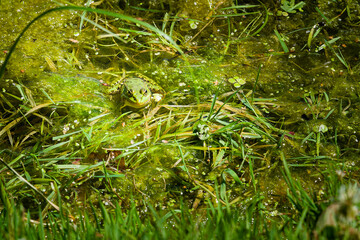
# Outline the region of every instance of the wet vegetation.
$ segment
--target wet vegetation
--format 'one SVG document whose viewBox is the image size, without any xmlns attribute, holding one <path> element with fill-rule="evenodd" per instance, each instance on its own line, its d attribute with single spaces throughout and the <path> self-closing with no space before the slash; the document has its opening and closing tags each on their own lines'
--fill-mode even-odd
<svg viewBox="0 0 360 240">
<path fill-rule="evenodd" d="M 0 57 L 0 114 L 0 237 L 6 239 L 141 239 L 237 239 L 241 238 L 264 239 L 360 239 L 359 218 L 360 189 L 358 185 L 359 173 L 359 99 L 360 7 L 356 1 L 238 1 L 234 0 L 126 1 L 50 1 L 45 4 L 40 1 L 20 1 L 15 3 L 7 0 L 0 2 Z M 140 108 L 125 101 L 143 101 Z M 152 100 L 144 99 L 151 90 Z"/>
</svg>

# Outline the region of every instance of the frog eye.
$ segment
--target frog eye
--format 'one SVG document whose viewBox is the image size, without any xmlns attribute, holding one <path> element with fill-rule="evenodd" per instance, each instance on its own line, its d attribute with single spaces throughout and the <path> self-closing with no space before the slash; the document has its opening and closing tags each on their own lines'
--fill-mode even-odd
<svg viewBox="0 0 360 240">
<path fill-rule="evenodd" d="M 141 94 L 143 95 L 147 94 L 148 91 L 146 89 L 142 88 L 140 91 Z"/>
</svg>

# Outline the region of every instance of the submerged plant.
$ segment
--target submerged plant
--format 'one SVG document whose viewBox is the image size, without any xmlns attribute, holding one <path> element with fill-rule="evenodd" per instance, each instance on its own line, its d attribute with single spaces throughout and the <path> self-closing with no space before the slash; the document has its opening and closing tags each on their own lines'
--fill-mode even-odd
<svg viewBox="0 0 360 240">
<path fill-rule="evenodd" d="M 281 119 L 276 110 L 283 107 L 276 92 L 271 89 L 271 99 L 256 97 L 279 82 L 276 88 L 291 92 L 296 88 L 295 80 L 305 88 L 308 82 L 298 79 L 286 79 L 286 83 L 280 84 L 276 70 L 269 71 L 270 60 L 278 57 L 270 51 L 264 53 L 260 48 L 272 43 L 256 39 L 273 15 L 265 5 L 243 5 L 237 1 L 229 1 L 232 5 L 228 7 L 205 1 L 211 11 L 201 19 L 190 19 L 188 13 L 151 9 L 125 4 L 130 9 L 147 13 L 141 19 L 99 9 L 78 7 L 62 7 L 46 11 L 27 25 L 10 49 L 0 70 L 0 79 L 4 78 L 6 66 L 17 44 L 31 25 L 51 12 L 70 10 L 82 11 L 79 26 L 82 32 L 89 30 L 87 23 L 104 32 L 96 35 L 96 42 L 84 42 L 65 54 L 66 64 L 81 71 L 61 73 L 50 55 L 45 57 L 46 67 L 52 72 L 43 74 L 39 84 L 31 86 L 18 82 L 5 87 L 0 96 L 3 101 L 0 123 L 0 140 L 3 148 L 0 152 L 1 193 L 0 232 L 2 238 L 19 238 L 29 235 L 40 238 L 115 238 L 220 238 L 311 238 L 311 231 L 317 227 L 320 236 L 326 235 L 326 228 L 336 228 L 340 233 L 345 229 L 353 230 L 358 212 L 355 190 L 340 190 L 340 198 L 323 213 L 330 223 L 320 217 L 322 204 L 330 195 L 320 182 L 328 175 L 331 192 L 340 184 L 332 172 L 341 168 L 344 173 L 347 169 L 346 163 L 338 160 L 347 153 L 337 142 L 337 132 L 332 125 L 336 109 L 331 105 L 328 93 L 315 94 L 304 89 L 290 94 L 294 98 L 304 99 L 303 113 L 291 123 Z M 129 104 L 125 107 L 104 89 L 114 80 L 127 85 L 125 89 L 114 85 L 112 95 L 128 90 L 128 98 L 134 90 L 146 97 L 142 104 Z M 123 80 L 137 72 L 152 76 L 164 88 L 159 102 L 151 100 L 150 88 L 139 79 L 130 83 Z M 304 2 L 281 1 L 282 10 L 292 13 L 302 9 Z M 290 52 L 290 37 L 275 30 L 275 34 L 285 53 Z M 313 28 L 307 38 L 308 47 L 312 46 L 324 28 Z M 344 66 L 350 68 L 341 52 L 330 48 L 336 39 L 321 46 L 332 50 Z M 245 53 L 246 64 L 240 60 L 242 44 L 258 45 L 252 49 L 255 53 Z M 270 80 L 260 78 L 260 66 L 255 79 L 251 75 L 260 60 Z M 323 146 L 332 143 L 336 146 L 336 154 L 325 152 Z M 158 17 L 152 24 L 146 23 L 151 11 Z M 185 38 L 178 24 L 192 32 Z M 353 164 L 347 173 L 357 174 L 358 168 Z M 145 64 L 139 56 L 145 53 L 149 63 Z M 45 85 L 47 76 L 55 86 Z M 298 131 L 291 132 L 285 130 L 289 125 Z M 212 41 L 208 41 L 206 33 L 213 33 Z M 296 112 L 289 108 L 284 111 L 290 115 Z M 300 121 L 308 127 L 301 132 Z M 80 58 L 83 52 L 89 67 Z M 96 13 L 96 19 L 92 19 L 90 13 Z M 290 80 L 294 86 L 287 89 Z M 279 29 L 285 32 L 286 24 Z M 280 65 L 285 68 L 283 57 Z M 106 15 L 116 19 L 100 17 Z M 347 228 L 344 222 L 353 226 Z"/>
<path fill-rule="evenodd" d="M 282 0 L 281 3 L 281 9 L 282 9 L 288 13 L 295 13 L 297 9 L 298 10 L 301 11 L 305 4 L 305 2 L 301 1 L 295 4 L 295 0 L 289 0 L 291 1 L 286 0 Z"/>
</svg>

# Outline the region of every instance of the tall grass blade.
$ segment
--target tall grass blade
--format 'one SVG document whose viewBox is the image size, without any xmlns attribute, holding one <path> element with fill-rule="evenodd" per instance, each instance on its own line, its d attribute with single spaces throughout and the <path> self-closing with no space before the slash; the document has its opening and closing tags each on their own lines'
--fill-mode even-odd
<svg viewBox="0 0 360 240">
<path fill-rule="evenodd" d="M 339 53 L 336 52 L 333 47 L 332 47 L 328 41 L 324 40 L 327 47 L 329 47 L 340 61 L 347 69 L 349 72 L 350 70 L 350 68 L 348 64 L 345 59 L 340 50 L 339 49 Z"/>
<path fill-rule="evenodd" d="M 324 15 L 318 7 L 315 7 L 315 9 L 320 15 L 327 23 L 331 28 L 332 26 L 331 21 Z"/>
<path fill-rule="evenodd" d="M 274 31 L 276 36 L 278 39 L 285 53 L 288 53 L 289 51 L 289 50 L 284 40 L 283 39 L 283 38 L 277 30 L 275 29 Z"/>
</svg>

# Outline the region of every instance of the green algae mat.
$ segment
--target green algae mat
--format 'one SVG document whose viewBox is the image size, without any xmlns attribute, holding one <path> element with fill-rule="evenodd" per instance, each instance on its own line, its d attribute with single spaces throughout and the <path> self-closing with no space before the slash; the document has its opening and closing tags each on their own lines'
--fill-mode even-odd
<svg viewBox="0 0 360 240">
<path fill-rule="evenodd" d="M 0 2 L 0 98 L 0 236 L 5 239 L 245 239 L 359 239 L 359 144 L 360 6 L 354 1 L 239 1 L 235 0 L 125 1 L 14 1 L 4 0 Z"/>
</svg>

